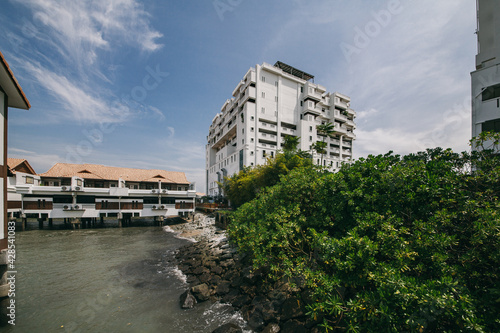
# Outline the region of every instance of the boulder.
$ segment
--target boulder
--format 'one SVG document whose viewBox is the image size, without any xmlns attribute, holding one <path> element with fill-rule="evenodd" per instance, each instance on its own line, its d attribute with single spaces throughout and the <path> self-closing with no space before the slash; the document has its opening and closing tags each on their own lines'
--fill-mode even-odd
<svg viewBox="0 0 500 333">
<path fill-rule="evenodd" d="M 263 333 L 276 333 L 280 332 L 280 328 L 278 324 L 272 323 L 268 325 L 267 325 L 262 332 Z"/>
<path fill-rule="evenodd" d="M 210 297 L 210 292 L 209 288 L 207 284 L 203 283 L 203 284 L 198 285 L 191 288 L 191 292 L 198 302 L 202 302 L 208 300 Z"/>
<path fill-rule="evenodd" d="M 196 298 L 191 294 L 190 290 L 186 290 L 180 297 L 180 305 L 182 309 L 192 309 L 197 303 Z"/>
<path fill-rule="evenodd" d="M 283 324 L 282 329 L 283 332 L 292 333 L 307 333 L 308 331 L 304 325 L 305 324 L 296 320 L 290 320 Z"/>
<path fill-rule="evenodd" d="M 230 289 L 230 282 L 226 281 L 222 281 L 217 287 L 216 289 L 216 293 L 219 295 L 224 295 L 228 293 L 229 293 Z"/>
<path fill-rule="evenodd" d="M 241 333 L 243 332 L 241 328 L 235 324 L 233 323 L 227 323 L 212 331 L 212 333 Z"/>
<path fill-rule="evenodd" d="M 283 303 L 281 311 L 282 315 L 281 319 L 286 320 L 299 317 L 304 316 L 303 305 L 301 301 L 296 298 L 288 298 Z"/>
</svg>

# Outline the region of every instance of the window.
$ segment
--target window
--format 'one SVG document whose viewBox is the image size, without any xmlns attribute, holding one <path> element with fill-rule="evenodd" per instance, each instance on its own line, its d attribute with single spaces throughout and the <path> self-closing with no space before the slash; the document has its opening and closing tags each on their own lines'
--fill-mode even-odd
<svg viewBox="0 0 500 333">
<path fill-rule="evenodd" d="M 249 142 L 253 143 L 254 142 L 254 138 L 251 138 L 251 141 Z"/>
<path fill-rule="evenodd" d="M 482 125 L 482 130 L 483 132 L 488 131 L 496 132 L 500 132 L 500 118 L 498 118 L 496 119 L 484 122 Z"/>
<path fill-rule="evenodd" d="M 277 88 L 278 85 L 278 81 L 275 81 L 275 85 Z"/>
<path fill-rule="evenodd" d="M 309 132 L 312 132 L 312 128 L 313 130 L 312 126 L 309 126 Z"/>
<path fill-rule="evenodd" d="M 254 116 L 251 116 L 251 120 L 253 121 L 254 120 Z"/>
<path fill-rule="evenodd" d="M 265 109 L 263 106 L 261 109 L 261 113 L 265 113 Z"/>
<path fill-rule="evenodd" d="M 300 106 L 303 106 L 303 101 L 300 101 Z"/>
<path fill-rule="evenodd" d="M 254 154 L 253 150 L 252 152 L 251 150 L 250 155 L 253 156 Z"/>
<path fill-rule="evenodd" d="M 254 127 L 252 127 L 250 128 L 251 132 L 254 132 Z"/>
<path fill-rule="evenodd" d="M 29 176 L 26 176 L 26 184 L 34 184 L 34 178 Z"/>
<path fill-rule="evenodd" d="M 482 93 L 482 101 L 484 101 L 496 98 L 500 98 L 500 84 L 495 84 L 497 85 L 490 86 L 486 88 L 485 89 Z"/>
<path fill-rule="evenodd" d="M 302 94 L 303 92 L 303 87 L 300 87 L 300 90 Z"/>
<path fill-rule="evenodd" d="M 264 97 L 265 99 L 265 92 L 263 92 L 261 94 L 263 99 Z"/>
<path fill-rule="evenodd" d="M 278 102 L 278 96 L 275 96 L 275 102 Z"/>
<path fill-rule="evenodd" d="M 262 82 L 266 82 L 266 80 L 265 76 L 262 76 L 261 79 Z"/>
<path fill-rule="evenodd" d="M 262 157 L 265 158 L 266 156 L 266 152 L 264 149 L 262 152 Z"/>
<path fill-rule="evenodd" d="M 309 141 L 312 141 L 312 136 L 310 136 L 309 139 Z"/>
</svg>

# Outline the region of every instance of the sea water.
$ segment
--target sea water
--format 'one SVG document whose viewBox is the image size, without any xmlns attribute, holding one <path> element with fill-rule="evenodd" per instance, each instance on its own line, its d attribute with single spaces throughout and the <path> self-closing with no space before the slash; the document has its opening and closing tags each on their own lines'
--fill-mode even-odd
<svg viewBox="0 0 500 333">
<path fill-rule="evenodd" d="M 174 256 L 176 249 L 190 242 L 176 237 L 168 228 L 154 227 L 131 227 L 127 228 L 113 228 L 70 230 L 32 230 L 16 233 L 16 272 L 15 313 L 15 326 L 8 324 L 6 318 L 2 318 L 0 332 L 155 332 L 178 333 L 211 332 L 221 325 L 230 322 L 245 326 L 241 316 L 228 305 L 208 302 L 200 303 L 193 309 L 181 310 L 179 304 L 179 297 L 188 287 L 182 274 L 176 267 Z"/>
</svg>

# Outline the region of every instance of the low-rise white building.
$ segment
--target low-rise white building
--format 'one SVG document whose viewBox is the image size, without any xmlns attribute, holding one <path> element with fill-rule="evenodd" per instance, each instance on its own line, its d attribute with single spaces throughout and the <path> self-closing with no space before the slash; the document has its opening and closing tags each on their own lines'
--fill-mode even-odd
<svg viewBox="0 0 500 333">
<path fill-rule="evenodd" d="M 343 162 L 351 162 L 353 145 L 356 113 L 350 106 L 350 98 L 342 93 L 328 92 L 324 86 L 313 82 L 314 76 L 278 61 L 274 66 L 266 63 L 250 68 L 232 92 L 232 98 L 226 101 L 217 115 L 213 118 L 207 138 L 206 159 L 207 195 L 214 196 L 221 194 L 218 182 L 246 167 L 264 164 L 267 158 L 275 155 L 282 147 L 284 137 L 288 135 L 300 137 L 299 149 L 310 152 L 315 163 L 322 163 L 332 171 L 337 170 Z M 327 123 L 333 123 L 335 132 L 332 137 L 326 139 L 327 147 L 325 156 L 320 156 L 311 150 L 311 145 L 325 138 L 318 136 L 316 126 Z"/>
<path fill-rule="evenodd" d="M 497 0 L 477 0 L 477 31 L 478 52 L 476 56 L 476 70 L 471 73 L 472 85 L 472 137 L 476 137 L 482 132 L 487 131 L 500 132 L 500 6 Z"/>
<path fill-rule="evenodd" d="M 11 218 L 18 218 L 22 217 L 40 219 L 84 219 L 101 218 L 130 219 L 134 217 L 156 217 L 187 216 L 194 213 L 196 192 L 186 178 L 185 173 L 160 170 L 152 170 L 114 167 L 91 164 L 79 164 L 57 163 L 48 171 L 39 175 L 21 170 L 10 172 L 9 187 L 9 213 Z"/>
</svg>

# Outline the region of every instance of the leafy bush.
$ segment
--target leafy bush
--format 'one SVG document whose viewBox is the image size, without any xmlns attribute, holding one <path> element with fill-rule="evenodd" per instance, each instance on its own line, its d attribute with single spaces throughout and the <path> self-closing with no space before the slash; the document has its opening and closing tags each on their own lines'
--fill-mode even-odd
<svg viewBox="0 0 500 333">
<path fill-rule="evenodd" d="M 499 217 L 500 159 L 489 150 L 460 154 L 437 148 L 402 157 L 390 153 L 359 160 L 335 174 L 319 172 L 310 166 L 295 168 L 283 177 L 275 186 L 263 189 L 256 199 L 246 203 L 233 213 L 228 232 L 242 251 L 252 253 L 254 268 L 267 267 L 273 278 L 301 276 L 314 292 L 315 302 L 308 305 L 309 313 L 313 318 L 325 318 L 322 325 L 327 330 L 336 328 L 354 332 L 500 332 L 500 221 Z"/>
</svg>

